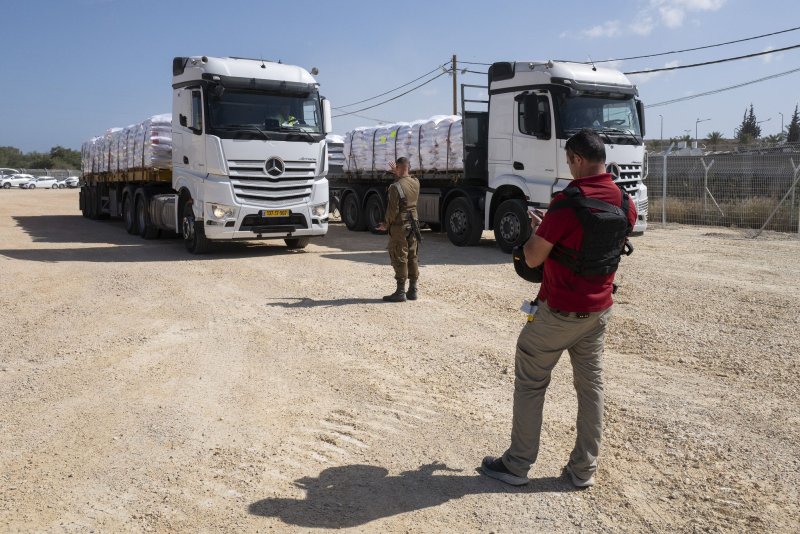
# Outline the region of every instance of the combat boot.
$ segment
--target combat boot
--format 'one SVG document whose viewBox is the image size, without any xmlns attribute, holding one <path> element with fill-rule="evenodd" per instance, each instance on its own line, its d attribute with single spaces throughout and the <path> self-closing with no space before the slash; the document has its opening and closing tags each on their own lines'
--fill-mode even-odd
<svg viewBox="0 0 800 534">
<path fill-rule="evenodd" d="M 396 290 L 393 294 L 389 295 L 383 296 L 383 300 L 389 302 L 404 302 L 407 300 L 406 296 L 405 287 L 405 281 L 398 280 Z"/>
<path fill-rule="evenodd" d="M 409 300 L 417 300 L 418 296 L 417 289 L 417 280 L 409 280 L 409 287 L 405 297 Z"/>
</svg>

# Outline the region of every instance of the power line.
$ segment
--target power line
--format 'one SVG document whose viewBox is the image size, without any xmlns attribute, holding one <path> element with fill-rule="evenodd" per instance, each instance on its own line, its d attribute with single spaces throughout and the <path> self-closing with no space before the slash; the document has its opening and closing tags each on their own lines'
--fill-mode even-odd
<svg viewBox="0 0 800 534">
<path fill-rule="evenodd" d="M 459 60 L 458 59 L 458 63 L 461 64 L 475 65 L 490 66 L 492 65 L 492 63 L 474 62 Z"/>
<path fill-rule="evenodd" d="M 355 113 L 351 113 L 350 115 L 364 119 L 374 121 L 380 123 L 392 123 L 397 121 L 386 120 L 384 119 L 379 119 L 362 115 Z"/>
<path fill-rule="evenodd" d="M 333 109 L 338 110 L 343 110 L 343 108 L 349 107 L 366 102 L 372 100 L 376 99 L 403 88 L 417 81 L 426 77 L 444 67 L 450 61 L 446 63 L 439 65 L 434 69 L 419 77 L 404 84 L 382 93 L 366 99 L 337 107 L 333 107 Z"/>
<path fill-rule="evenodd" d="M 772 79 L 788 75 L 796 72 L 800 72 L 800 68 L 796 68 L 791 70 L 776 74 L 730 86 L 718 89 L 696 94 L 648 105 L 644 106 L 648 109 L 663 106 L 701 97 L 715 94 L 734 89 Z"/>
<path fill-rule="evenodd" d="M 391 98 L 373 105 L 353 111 L 347 112 L 342 113 L 334 116 L 334 118 L 349 115 L 354 115 L 363 111 L 374 108 L 392 101 L 397 99 L 416 90 L 446 74 L 450 74 L 450 71 L 445 71 L 430 79 L 402 93 Z"/>
<path fill-rule="evenodd" d="M 596 61 L 593 63 L 601 63 L 617 61 L 622 61 L 647 58 L 656 57 L 667 55 L 688 52 L 712 48 L 732 44 L 739 43 L 790 32 L 800 29 L 800 26 L 793 28 L 741 39 L 697 47 L 665 52 L 636 56 Z"/>
<path fill-rule="evenodd" d="M 716 64 L 770 54 L 793 49 L 800 48 L 800 44 L 781 48 L 746 55 L 699 63 L 672 67 L 667 67 L 656 69 L 645 70 L 626 72 L 623 74 L 630 75 L 651 73 L 676 70 Z"/>
</svg>

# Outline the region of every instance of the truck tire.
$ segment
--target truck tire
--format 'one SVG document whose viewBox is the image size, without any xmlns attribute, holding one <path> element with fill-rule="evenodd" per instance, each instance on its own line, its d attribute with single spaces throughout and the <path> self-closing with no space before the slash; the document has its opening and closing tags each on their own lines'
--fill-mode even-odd
<svg viewBox="0 0 800 534">
<path fill-rule="evenodd" d="M 341 212 L 341 217 L 347 228 L 352 231 L 361 231 L 365 230 L 366 226 L 364 219 L 364 214 L 360 207 L 356 193 L 350 193 L 345 196 L 342 201 Z"/>
<path fill-rule="evenodd" d="M 284 240 L 288 249 L 303 249 L 308 245 L 310 241 L 310 237 L 300 237 L 296 238 L 285 238 Z"/>
<path fill-rule="evenodd" d="M 196 221 L 193 210 L 193 202 L 190 197 L 184 202 L 182 211 L 181 222 L 181 234 L 187 250 L 193 254 L 203 254 L 209 251 L 210 245 L 210 241 L 206 238 L 202 222 Z"/>
<path fill-rule="evenodd" d="M 383 221 L 385 214 L 385 209 L 380 197 L 376 194 L 372 194 L 367 200 L 365 207 L 365 223 L 368 230 L 374 234 L 385 234 L 385 231 L 378 231 L 377 226 Z"/>
<path fill-rule="evenodd" d="M 530 236 L 531 232 L 530 223 L 527 214 L 526 205 L 520 199 L 511 199 L 502 202 L 495 213 L 493 226 L 495 238 L 498 245 L 501 250 L 507 253 L 511 253 L 514 247 L 524 244 Z"/>
<path fill-rule="evenodd" d="M 133 200 L 131 194 L 126 194 L 123 201 L 122 208 L 122 217 L 125 229 L 128 233 L 133 235 L 137 233 L 136 220 L 135 213 L 133 207 Z"/>
<path fill-rule="evenodd" d="M 143 238 L 149 240 L 157 238 L 159 234 L 159 229 L 153 225 L 150 219 L 147 205 L 148 201 L 147 197 L 143 194 L 136 195 L 136 225 L 139 235 Z"/>
<path fill-rule="evenodd" d="M 483 229 L 478 214 L 468 199 L 464 197 L 459 197 L 450 202 L 446 208 L 445 219 L 445 223 L 448 237 L 451 242 L 457 246 L 473 246 L 479 243 Z"/>
</svg>

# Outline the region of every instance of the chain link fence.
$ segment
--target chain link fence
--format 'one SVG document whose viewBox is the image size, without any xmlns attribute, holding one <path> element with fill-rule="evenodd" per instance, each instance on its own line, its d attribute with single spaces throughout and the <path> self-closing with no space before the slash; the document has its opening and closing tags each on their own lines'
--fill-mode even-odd
<svg viewBox="0 0 800 534">
<path fill-rule="evenodd" d="M 779 145 L 772 147 L 761 147 L 748 151 L 726 152 L 708 152 L 701 155 L 680 155 L 685 149 L 674 155 L 667 153 L 649 154 L 647 158 L 647 180 L 649 203 L 648 223 L 653 225 L 672 223 L 731 227 L 756 230 L 755 235 L 765 230 L 800 234 L 800 192 L 797 184 L 800 173 L 800 145 Z"/>
</svg>

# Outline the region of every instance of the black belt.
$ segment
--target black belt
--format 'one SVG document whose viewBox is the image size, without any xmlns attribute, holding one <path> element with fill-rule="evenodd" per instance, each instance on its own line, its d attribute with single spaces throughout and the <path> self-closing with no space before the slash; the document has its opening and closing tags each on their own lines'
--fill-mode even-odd
<svg viewBox="0 0 800 534">
<path fill-rule="evenodd" d="M 584 319 L 590 317 L 590 312 L 569 312 L 552 308 L 550 308 L 552 312 L 565 317 L 574 317 L 580 319 Z"/>
</svg>

